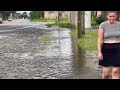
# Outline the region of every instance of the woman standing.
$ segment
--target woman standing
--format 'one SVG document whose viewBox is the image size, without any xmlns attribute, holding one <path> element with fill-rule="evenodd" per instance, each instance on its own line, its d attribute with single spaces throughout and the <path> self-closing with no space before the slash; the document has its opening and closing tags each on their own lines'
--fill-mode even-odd
<svg viewBox="0 0 120 90">
<path fill-rule="evenodd" d="M 102 22 L 99 27 L 98 34 L 98 53 L 99 65 L 103 66 L 102 67 L 102 79 L 109 79 L 110 74 L 112 77 L 112 79 L 119 79 L 120 62 L 120 24 L 117 20 L 116 22 L 117 16 L 117 12 L 113 11 L 108 11 L 106 17 L 107 17 L 107 21 Z"/>
</svg>

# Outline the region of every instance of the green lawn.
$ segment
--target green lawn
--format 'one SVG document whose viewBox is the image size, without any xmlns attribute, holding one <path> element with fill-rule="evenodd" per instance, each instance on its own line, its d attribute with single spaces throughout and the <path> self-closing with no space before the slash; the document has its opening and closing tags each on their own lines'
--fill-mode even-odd
<svg viewBox="0 0 120 90">
<path fill-rule="evenodd" d="M 84 48 L 86 50 L 97 50 L 97 44 L 98 34 L 97 30 L 98 31 L 97 29 L 90 29 L 85 31 L 85 35 L 80 38 L 81 39 L 76 39 L 76 34 L 75 29 L 73 32 L 72 30 L 70 34 L 75 38 L 78 45 L 80 45 L 80 47 Z"/>
</svg>

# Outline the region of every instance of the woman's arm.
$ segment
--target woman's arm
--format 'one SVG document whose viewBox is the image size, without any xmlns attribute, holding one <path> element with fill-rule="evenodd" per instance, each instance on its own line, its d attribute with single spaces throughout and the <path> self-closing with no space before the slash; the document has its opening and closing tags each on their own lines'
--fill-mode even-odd
<svg viewBox="0 0 120 90">
<path fill-rule="evenodd" d="M 98 57 L 100 61 L 101 59 L 102 61 L 103 57 L 101 50 L 103 42 L 103 34 L 104 32 L 102 28 L 99 28 L 98 33 Z"/>
<path fill-rule="evenodd" d="M 103 43 L 103 29 L 101 28 L 99 28 L 98 33 L 98 52 L 101 52 L 101 48 Z"/>
</svg>

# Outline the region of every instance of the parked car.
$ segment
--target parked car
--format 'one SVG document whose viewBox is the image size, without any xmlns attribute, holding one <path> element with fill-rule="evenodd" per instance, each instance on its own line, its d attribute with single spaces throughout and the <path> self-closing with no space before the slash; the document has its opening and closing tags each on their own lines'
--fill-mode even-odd
<svg viewBox="0 0 120 90">
<path fill-rule="evenodd" d="M 12 21 L 12 18 L 9 18 L 8 21 Z"/>
<path fill-rule="evenodd" d="M 1 17 L 0 19 L 0 23 L 2 24 L 3 23 L 3 19 Z"/>
</svg>

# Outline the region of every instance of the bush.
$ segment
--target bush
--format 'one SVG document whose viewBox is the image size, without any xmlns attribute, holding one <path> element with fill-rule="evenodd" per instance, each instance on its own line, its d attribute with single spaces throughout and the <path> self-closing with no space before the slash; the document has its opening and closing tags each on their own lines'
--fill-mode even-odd
<svg viewBox="0 0 120 90">
<path fill-rule="evenodd" d="M 96 14 L 92 14 L 92 18 L 91 25 L 97 25 L 99 23 L 96 22 L 96 18 L 97 18 Z"/>
<path fill-rule="evenodd" d="M 58 23 L 57 25 L 63 28 L 72 28 L 72 24 L 70 23 Z"/>
<path fill-rule="evenodd" d="M 96 20 L 92 20 L 91 23 L 91 25 L 97 25 L 97 24 Z"/>
<path fill-rule="evenodd" d="M 41 18 L 37 18 L 32 20 L 30 18 L 30 20 L 34 22 L 56 22 L 58 20 L 56 19 L 51 19 Z"/>
<path fill-rule="evenodd" d="M 73 25 L 71 23 L 67 22 L 67 23 L 60 22 L 56 22 L 53 24 L 47 24 L 45 25 L 49 27 L 54 26 L 59 26 L 63 28 L 73 28 Z"/>
<path fill-rule="evenodd" d="M 99 24 L 103 22 L 104 22 L 104 18 L 101 16 L 97 17 L 96 16 L 96 20 L 97 24 Z"/>
</svg>

